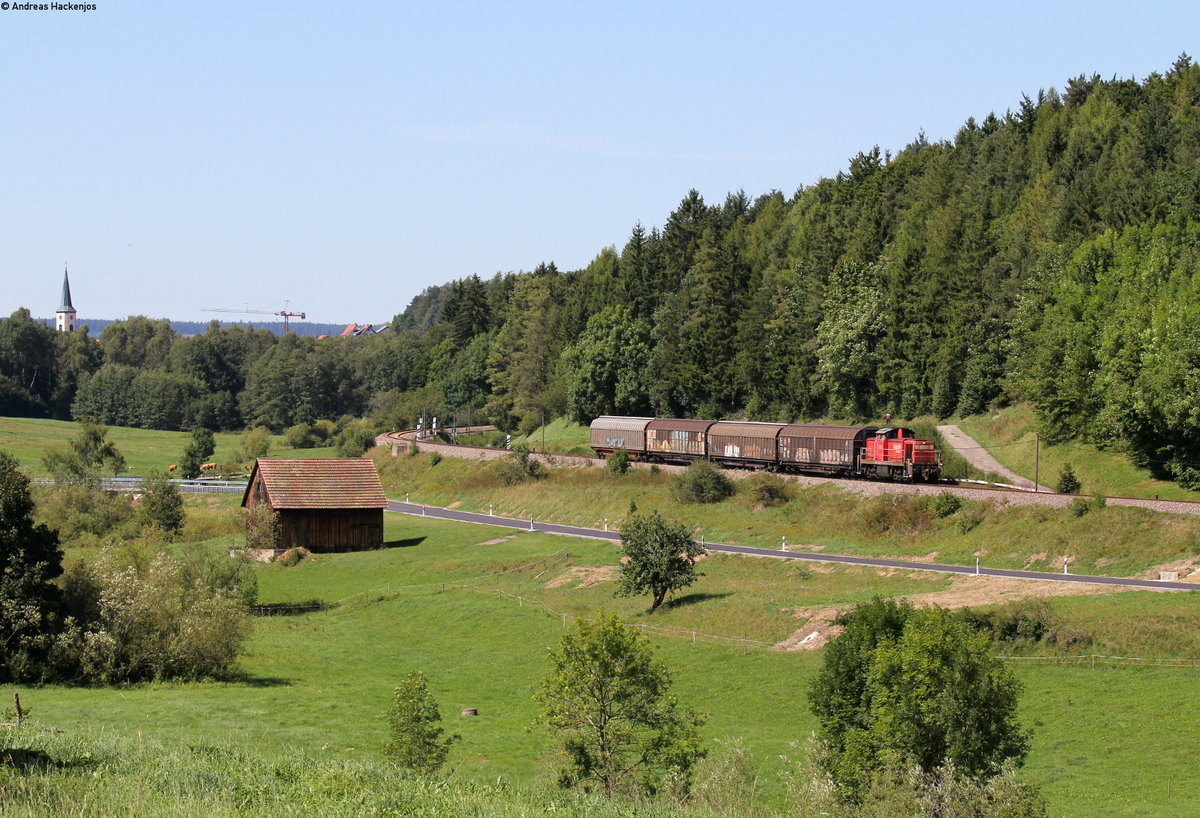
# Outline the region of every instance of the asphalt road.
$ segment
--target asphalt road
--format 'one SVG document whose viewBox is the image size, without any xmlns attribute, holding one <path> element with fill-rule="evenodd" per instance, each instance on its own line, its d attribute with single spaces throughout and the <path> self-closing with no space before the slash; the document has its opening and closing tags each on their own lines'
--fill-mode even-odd
<svg viewBox="0 0 1200 818">
<path fill-rule="evenodd" d="M 1190 583 L 1140 579 L 987 568 L 982 566 L 977 570 L 973 567 L 842 555 L 787 551 L 705 542 L 705 548 L 715 552 L 741 554 L 773 558 L 903 569 L 1045 581 L 1068 582 L 1173 591 L 1198 591 L 1200 586 Z M 483 524 L 521 530 L 616 541 L 620 539 L 620 533 L 598 529 L 502 517 L 388 500 L 388 510 L 412 515 Z"/>
</svg>

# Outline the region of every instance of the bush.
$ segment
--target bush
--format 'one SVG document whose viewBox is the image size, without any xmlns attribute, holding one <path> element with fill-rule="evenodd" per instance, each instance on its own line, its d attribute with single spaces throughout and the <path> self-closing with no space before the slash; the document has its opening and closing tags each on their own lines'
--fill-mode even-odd
<svg viewBox="0 0 1200 818">
<path fill-rule="evenodd" d="M 866 506 L 861 518 L 864 529 L 871 534 L 900 533 L 916 533 L 922 531 L 928 527 L 933 518 L 932 503 L 926 498 L 915 499 L 909 495 L 882 495 L 870 501 Z"/>
<path fill-rule="evenodd" d="M 1057 492 L 1065 494 L 1078 494 L 1081 488 L 1081 483 L 1069 463 L 1064 465 L 1057 484 Z"/>
<path fill-rule="evenodd" d="M 139 514 L 144 525 L 155 528 L 169 535 L 177 535 L 182 531 L 185 518 L 184 501 L 177 485 L 166 474 L 144 479 L 142 485 L 143 492 Z"/>
<path fill-rule="evenodd" d="M 285 442 L 290 448 L 299 449 L 315 448 L 318 444 L 319 439 L 312 425 L 302 422 L 288 428 L 284 434 Z"/>
<path fill-rule="evenodd" d="M 630 464 L 628 452 L 625 448 L 616 448 L 608 459 L 606 465 L 609 473 L 617 475 L 623 475 L 628 472 Z"/>
<path fill-rule="evenodd" d="M 686 471 L 676 476 L 671 483 L 671 492 L 676 501 L 684 504 L 699 503 L 716 503 L 731 497 L 735 490 L 733 483 L 724 474 L 719 467 L 707 460 L 698 460 L 689 465 Z"/>
<path fill-rule="evenodd" d="M 168 679 L 226 678 L 250 628 L 241 588 L 237 585 L 240 569 L 218 565 L 211 557 L 183 560 L 161 552 L 148 559 L 135 553 L 129 565 L 110 549 L 100 560 L 73 564 L 64 583 L 64 606 L 77 615 L 57 638 L 51 660 L 65 673 L 85 682 L 106 684 Z"/>
<path fill-rule="evenodd" d="M 375 445 L 376 429 L 363 421 L 355 421 L 345 425 L 335 438 L 335 450 L 338 457 L 353 458 L 361 457 Z"/>
<path fill-rule="evenodd" d="M 742 482 L 742 488 L 755 504 L 765 506 L 773 506 L 782 504 L 791 500 L 793 496 L 793 488 L 791 484 L 777 475 L 767 472 L 756 472 Z"/>
<path fill-rule="evenodd" d="M 1089 513 L 1092 509 L 1091 503 L 1087 499 L 1080 497 L 1076 497 L 1068 504 L 1068 509 L 1073 517 L 1079 518 Z"/>
<path fill-rule="evenodd" d="M 432 452 L 430 455 L 429 460 L 431 467 L 436 466 L 442 461 L 443 457 L 439 452 Z"/>
<path fill-rule="evenodd" d="M 267 457 L 271 451 L 272 442 L 270 430 L 265 426 L 259 426 L 242 432 L 239 438 L 241 453 L 239 460 L 251 460 L 262 457 Z"/>
<path fill-rule="evenodd" d="M 939 518 L 943 518 L 952 515 L 961 509 L 963 504 L 961 498 L 954 494 L 948 491 L 944 491 L 935 497 L 931 504 L 934 514 Z"/>
<path fill-rule="evenodd" d="M 496 469 L 497 475 L 504 484 L 510 486 L 516 485 L 528 479 L 536 479 L 544 475 L 544 470 L 542 464 L 533 458 L 530 450 L 523 442 L 514 445 L 509 455 L 497 464 Z"/>
<path fill-rule="evenodd" d="M 280 534 L 279 523 L 279 516 L 267 503 L 263 502 L 245 509 L 245 515 L 246 548 L 254 550 L 275 550 L 279 545 Z"/>
</svg>

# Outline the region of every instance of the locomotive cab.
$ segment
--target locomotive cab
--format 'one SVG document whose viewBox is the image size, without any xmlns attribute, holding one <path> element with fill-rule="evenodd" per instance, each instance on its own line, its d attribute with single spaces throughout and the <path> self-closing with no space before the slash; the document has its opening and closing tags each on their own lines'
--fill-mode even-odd
<svg viewBox="0 0 1200 818">
<path fill-rule="evenodd" d="M 879 429 L 868 439 L 859 459 L 859 474 L 866 476 L 912 481 L 917 480 L 932 482 L 940 477 L 942 467 L 934 442 L 914 437 L 912 430 L 896 427 Z"/>
</svg>

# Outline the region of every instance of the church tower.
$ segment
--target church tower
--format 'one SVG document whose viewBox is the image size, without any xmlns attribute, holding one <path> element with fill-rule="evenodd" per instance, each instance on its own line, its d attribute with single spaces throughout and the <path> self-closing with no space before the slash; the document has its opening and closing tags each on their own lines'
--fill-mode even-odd
<svg viewBox="0 0 1200 818">
<path fill-rule="evenodd" d="M 66 266 L 64 266 L 64 276 L 61 303 L 56 312 L 56 329 L 61 332 L 73 332 L 76 328 L 76 312 L 72 303 Z"/>
</svg>

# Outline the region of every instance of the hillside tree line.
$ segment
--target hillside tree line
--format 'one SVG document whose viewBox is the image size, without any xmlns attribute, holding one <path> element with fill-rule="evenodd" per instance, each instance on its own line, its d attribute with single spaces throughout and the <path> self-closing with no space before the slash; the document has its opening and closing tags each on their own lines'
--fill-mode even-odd
<svg viewBox="0 0 1200 818">
<path fill-rule="evenodd" d="M 931 142 L 922 134 L 894 154 L 874 147 L 851 157 L 847 170 L 795 190 L 752 197 L 738 191 L 713 204 L 691 190 L 659 228 L 636 224 L 622 247 L 604 247 L 584 269 L 565 271 L 545 262 L 526 272 L 473 276 L 424 290 L 393 321 L 391 332 L 374 337 L 313 339 L 213 324 L 202 334 L 179 338 L 165 321 L 134 317 L 105 327 L 98 338 L 50 331 L 21 309 L 0 324 L 0 415 L 90 418 L 107 424 L 169 429 L 287 428 L 345 416 L 368 417 L 378 426 L 411 426 L 423 413 L 450 422 L 489 420 L 505 430 L 529 431 L 545 419 L 566 415 L 582 422 L 604 413 L 773 420 L 968 414 L 1022 400 L 1032 404 L 1049 441 L 1083 438 L 1127 453 L 1139 463 L 1190 486 L 1200 485 L 1200 414 L 1192 386 L 1200 375 L 1200 263 L 1200 68 L 1184 54 L 1166 71 L 1138 80 L 1079 75 L 1060 89 L 1022 96 L 1009 111 L 967 120 L 952 139 Z"/>
</svg>

